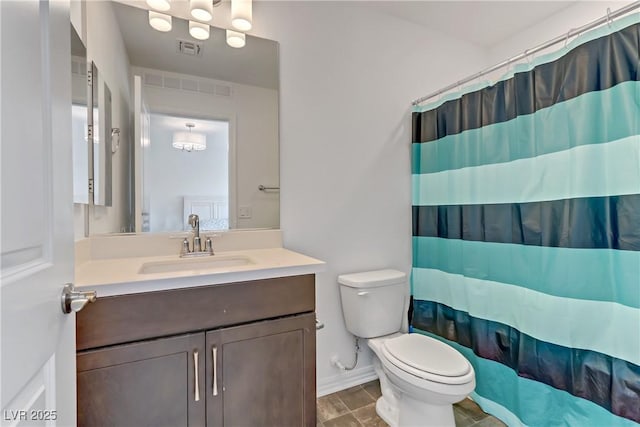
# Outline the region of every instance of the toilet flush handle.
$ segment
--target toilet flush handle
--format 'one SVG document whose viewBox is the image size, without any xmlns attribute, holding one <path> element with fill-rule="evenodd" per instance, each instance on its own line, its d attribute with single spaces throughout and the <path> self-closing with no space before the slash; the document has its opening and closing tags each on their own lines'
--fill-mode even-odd
<svg viewBox="0 0 640 427">
<path fill-rule="evenodd" d="M 364 296 L 369 294 L 369 292 L 367 291 L 361 291 L 357 292 L 357 295 L 360 296 Z"/>
</svg>

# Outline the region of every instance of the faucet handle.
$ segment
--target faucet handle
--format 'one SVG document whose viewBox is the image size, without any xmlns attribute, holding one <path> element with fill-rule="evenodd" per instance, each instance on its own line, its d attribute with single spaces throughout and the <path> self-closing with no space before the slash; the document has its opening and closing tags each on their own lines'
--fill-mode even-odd
<svg viewBox="0 0 640 427">
<path fill-rule="evenodd" d="M 190 252 L 189 243 L 188 239 L 186 238 L 185 237 L 182 243 L 181 256 Z"/>
<path fill-rule="evenodd" d="M 212 245 L 212 241 L 210 237 L 207 237 L 206 241 L 205 239 L 205 247 L 204 251 L 209 253 L 212 255 L 214 254 Z"/>
</svg>

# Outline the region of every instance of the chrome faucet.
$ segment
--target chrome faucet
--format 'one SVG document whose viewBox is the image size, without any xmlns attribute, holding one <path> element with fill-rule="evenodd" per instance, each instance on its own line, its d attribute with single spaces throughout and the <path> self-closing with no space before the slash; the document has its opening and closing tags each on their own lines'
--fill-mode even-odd
<svg viewBox="0 0 640 427">
<path fill-rule="evenodd" d="M 192 250 L 186 237 L 182 243 L 182 247 L 180 255 L 182 257 L 205 256 L 210 255 L 214 255 L 211 238 L 208 237 L 205 242 L 205 247 L 203 251 L 202 247 L 200 233 L 199 215 L 194 214 L 190 214 L 188 218 L 188 224 L 191 226 L 194 233 Z"/>
<path fill-rule="evenodd" d="M 199 228 L 199 216 L 195 214 L 190 214 L 188 218 L 188 222 L 192 229 L 194 233 L 193 244 L 193 252 L 201 252 L 202 248 L 201 247 L 201 242 Z"/>
</svg>

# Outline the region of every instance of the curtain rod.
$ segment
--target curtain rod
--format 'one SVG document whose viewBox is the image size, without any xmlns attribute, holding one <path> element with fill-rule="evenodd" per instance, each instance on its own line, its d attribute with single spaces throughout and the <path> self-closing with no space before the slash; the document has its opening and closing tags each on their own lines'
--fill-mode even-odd
<svg viewBox="0 0 640 427">
<path fill-rule="evenodd" d="M 606 15 L 581 27 L 569 30 L 567 33 L 541 44 L 536 46 L 506 60 L 477 73 L 456 82 L 426 96 L 420 98 L 413 101 L 412 105 L 416 106 L 429 99 L 449 91 L 508 65 L 526 58 L 529 56 L 556 44 L 567 40 L 572 37 L 606 23 L 610 23 L 614 19 L 640 7 L 640 0 L 639 0 L 610 13 L 609 8 Z"/>
</svg>

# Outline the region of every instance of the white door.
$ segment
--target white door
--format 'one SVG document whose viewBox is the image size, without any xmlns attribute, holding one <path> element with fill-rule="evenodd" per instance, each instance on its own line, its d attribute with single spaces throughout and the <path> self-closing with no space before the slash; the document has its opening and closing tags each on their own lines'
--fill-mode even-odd
<svg viewBox="0 0 640 427">
<path fill-rule="evenodd" d="M 73 234 L 70 37 L 69 0 L 22 0 L 18 1 L 0 1 L 1 83 L 0 133 L 1 137 L 1 251 L 0 287 L 1 311 L 1 425 L 75 425 L 75 315 L 64 315 L 61 309 L 61 292 L 64 284 L 73 280 L 74 241 Z"/>
</svg>

